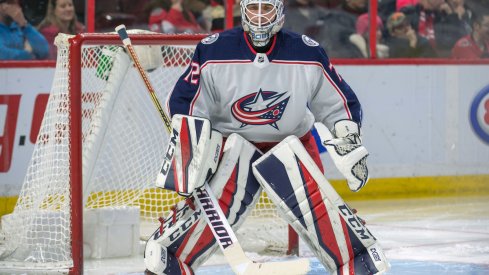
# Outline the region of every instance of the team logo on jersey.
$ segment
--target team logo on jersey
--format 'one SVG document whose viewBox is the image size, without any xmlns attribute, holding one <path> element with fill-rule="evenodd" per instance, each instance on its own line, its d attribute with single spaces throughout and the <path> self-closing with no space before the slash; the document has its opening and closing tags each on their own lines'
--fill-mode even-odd
<svg viewBox="0 0 489 275">
<path fill-rule="evenodd" d="M 319 43 L 314 40 L 306 35 L 302 35 L 302 39 L 305 44 L 312 47 L 315 47 L 319 45 Z"/>
<path fill-rule="evenodd" d="M 263 91 L 260 88 L 259 92 L 252 93 L 245 96 L 234 102 L 231 109 L 233 115 L 238 121 L 242 123 L 241 128 L 247 125 L 269 125 L 278 130 L 277 122 L 281 119 L 290 97 L 285 97 L 286 93 L 281 93 L 270 91 Z"/>
<path fill-rule="evenodd" d="M 217 33 L 214 34 L 209 36 L 201 40 L 202 43 L 207 45 L 210 44 L 211 44 L 218 40 L 219 34 Z"/>
<path fill-rule="evenodd" d="M 484 87 L 476 96 L 473 100 L 471 105 L 470 112 L 470 121 L 473 129 L 478 137 L 489 145 L 489 86 Z"/>
</svg>

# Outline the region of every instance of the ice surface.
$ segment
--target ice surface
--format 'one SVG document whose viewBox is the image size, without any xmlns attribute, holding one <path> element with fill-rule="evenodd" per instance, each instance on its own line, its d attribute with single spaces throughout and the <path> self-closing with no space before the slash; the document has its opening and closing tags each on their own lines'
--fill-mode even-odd
<svg viewBox="0 0 489 275">
<path fill-rule="evenodd" d="M 401 200 L 355 201 L 348 203 L 358 210 L 358 215 L 367 221 L 367 226 L 384 248 L 386 255 L 391 263 L 391 270 L 386 274 L 424 274 L 428 275 L 449 274 L 467 274 L 476 275 L 489 274 L 489 197 L 452 198 L 432 198 Z M 142 257 L 134 259 L 99 261 L 86 263 L 86 274 L 143 274 L 144 267 Z M 195 272 L 199 275 L 216 275 L 233 274 L 221 255 L 217 254 Z M 313 260 L 313 270 L 308 275 L 327 273 L 317 260 Z M 250 258 L 260 261 L 281 259 L 248 253 Z M 312 253 L 301 243 L 301 254 L 306 257 L 313 257 Z"/>
</svg>

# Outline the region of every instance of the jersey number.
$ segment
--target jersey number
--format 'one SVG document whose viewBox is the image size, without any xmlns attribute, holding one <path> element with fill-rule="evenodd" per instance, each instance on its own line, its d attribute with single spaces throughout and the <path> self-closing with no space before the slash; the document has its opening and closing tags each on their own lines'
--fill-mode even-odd
<svg viewBox="0 0 489 275">
<path fill-rule="evenodd" d="M 336 71 L 332 63 L 329 63 L 329 67 L 330 71 L 334 72 L 338 78 L 340 83 L 341 81 L 342 83 L 342 79 L 341 77 Z"/>
<path fill-rule="evenodd" d="M 184 79 L 186 82 L 190 82 L 192 84 L 196 85 L 198 82 L 200 74 L 200 67 L 198 63 L 192 61 L 190 70 L 188 74 Z"/>
</svg>

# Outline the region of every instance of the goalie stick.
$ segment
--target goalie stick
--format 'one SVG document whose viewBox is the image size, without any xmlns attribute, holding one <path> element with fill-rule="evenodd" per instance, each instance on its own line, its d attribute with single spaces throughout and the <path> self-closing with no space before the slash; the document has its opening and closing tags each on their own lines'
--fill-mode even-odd
<svg viewBox="0 0 489 275">
<path fill-rule="evenodd" d="M 258 263 L 251 260 L 247 257 L 238 241 L 236 236 L 228 222 L 207 182 L 202 189 L 195 190 L 193 196 L 196 198 L 197 204 L 202 211 L 207 222 L 215 238 L 225 257 L 232 269 L 237 274 L 249 275 L 256 274 L 266 274 L 289 275 L 306 274 L 310 269 L 310 261 L 307 259 L 295 259 L 282 262 L 272 262 Z M 171 121 L 164 111 L 146 74 L 140 63 L 131 41 L 124 25 L 118 25 L 115 29 L 123 43 L 135 65 L 150 95 L 154 105 L 160 114 L 160 115 L 169 134 L 171 131 Z"/>
</svg>

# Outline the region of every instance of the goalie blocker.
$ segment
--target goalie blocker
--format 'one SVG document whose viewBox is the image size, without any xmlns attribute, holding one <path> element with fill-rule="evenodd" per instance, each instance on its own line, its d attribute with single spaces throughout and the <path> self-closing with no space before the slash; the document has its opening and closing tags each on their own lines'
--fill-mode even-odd
<svg viewBox="0 0 489 275">
<path fill-rule="evenodd" d="M 175 191 L 184 196 L 189 196 L 194 190 L 203 186 L 206 181 L 210 179 L 216 170 L 218 164 L 222 146 L 222 134 L 212 129 L 210 121 L 208 119 L 191 116 L 179 115 L 175 115 L 172 119 L 172 130 L 163 162 L 161 170 L 157 177 L 156 186 L 165 189 Z"/>
<path fill-rule="evenodd" d="M 381 248 L 375 238 L 337 193 L 329 183 L 297 137 L 289 136 L 256 161 L 253 165 L 253 173 L 270 198 L 277 207 L 279 214 L 292 226 L 321 262 L 332 274 L 377 274 L 385 272 L 390 268 Z"/>
</svg>

